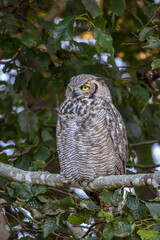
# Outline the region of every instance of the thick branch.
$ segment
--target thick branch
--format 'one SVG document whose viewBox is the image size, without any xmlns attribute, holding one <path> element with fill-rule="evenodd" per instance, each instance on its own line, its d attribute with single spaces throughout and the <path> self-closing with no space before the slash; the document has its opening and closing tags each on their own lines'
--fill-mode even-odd
<svg viewBox="0 0 160 240">
<path fill-rule="evenodd" d="M 0 175 L 1 177 L 5 177 L 10 180 L 13 181 L 21 182 L 22 183 L 26 183 L 32 185 L 36 184 L 49 186 L 54 187 L 62 187 L 68 183 L 69 183 L 64 177 L 59 174 L 52 174 L 46 171 L 26 171 L 19 169 L 7 164 L 0 163 Z"/>
<path fill-rule="evenodd" d="M 15 181 L 32 185 L 37 184 L 42 185 L 59 188 L 62 187 L 66 186 L 66 185 L 74 187 L 81 187 L 77 184 L 72 184 L 64 177 L 59 174 L 52 174 L 48 172 L 37 171 L 25 171 L 6 164 L 0 163 L 0 175 L 1 177 L 5 177 L 12 181 Z M 95 191 L 100 189 L 109 188 L 133 187 L 146 186 L 151 186 L 155 187 L 155 188 L 160 186 L 160 173 L 156 172 L 156 173 L 139 174 L 131 175 L 115 175 L 103 177 L 100 177 L 89 183 L 85 182 L 81 183 L 86 190 Z"/>
</svg>

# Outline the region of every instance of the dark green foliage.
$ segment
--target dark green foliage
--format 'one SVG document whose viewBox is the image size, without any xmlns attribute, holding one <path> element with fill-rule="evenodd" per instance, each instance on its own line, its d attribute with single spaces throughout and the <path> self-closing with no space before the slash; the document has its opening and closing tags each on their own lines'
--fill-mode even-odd
<svg viewBox="0 0 160 240">
<path fill-rule="evenodd" d="M 84 5 L 86 10 L 89 11 L 93 18 L 94 18 L 100 15 L 101 11 L 101 9 L 98 5 L 95 0 L 82 0 L 82 1 Z"/>
<path fill-rule="evenodd" d="M 92 74 L 106 79 L 106 83 L 110 90 L 114 104 L 120 112 L 124 119 L 130 144 L 155 140 L 160 141 L 160 106 L 159 102 L 160 80 L 160 59 L 159 54 L 160 46 L 159 5 L 152 1 L 105 0 L 101 1 L 90 0 L 74 1 L 66 0 L 62 1 L 36 0 L 21 1 L 17 0 L 10 0 L 0 2 L 0 118 L 0 161 L 25 170 L 35 171 L 44 170 L 55 173 L 59 173 L 59 166 L 56 147 L 56 132 L 57 110 L 65 95 L 65 89 L 70 77 L 81 73 Z M 72 192 L 60 189 L 56 190 L 42 186 L 31 186 L 10 181 L 0 176 L 0 192 L 1 206 L 4 211 L 7 222 L 11 229 L 11 239 L 33 239 L 40 240 L 63 239 L 74 239 L 68 228 L 67 222 L 76 227 L 81 224 L 87 224 L 86 233 L 82 239 L 95 240 L 101 239 L 154 240 L 160 239 L 160 199 L 150 200 L 142 200 L 130 192 L 127 193 L 123 202 L 123 210 L 122 214 L 113 215 L 100 209 L 89 199 L 82 199 Z M 150 165 L 154 163 L 151 154 L 151 144 L 137 147 L 133 145 L 129 147 L 131 158 L 137 156 L 139 165 Z M 122 200 L 122 189 L 113 190 L 109 189 L 104 189 L 100 196 L 102 201 L 117 206 Z M 138 168 L 132 159 L 132 166 L 138 172 L 153 171 L 154 169 Z M 80 43 L 76 38 L 86 40 Z M 95 42 L 87 41 L 94 38 Z M 28 210 L 33 218 L 29 217 Z"/>
<path fill-rule="evenodd" d="M 123 15 L 124 9 L 125 11 L 126 5 L 125 0 L 121 0 L 117 1 L 111 0 L 110 4 L 111 6 L 111 10 L 115 15 L 120 16 L 122 13 Z"/>
<path fill-rule="evenodd" d="M 66 18 L 58 24 L 57 25 L 55 28 L 54 35 L 55 43 L 57 48 L 60 45 L 61 41 L 71 40 L 71 39 L 73 35 L 73 25 L 75 20 L 75 16 L 69 16 Z"/>
</svg>

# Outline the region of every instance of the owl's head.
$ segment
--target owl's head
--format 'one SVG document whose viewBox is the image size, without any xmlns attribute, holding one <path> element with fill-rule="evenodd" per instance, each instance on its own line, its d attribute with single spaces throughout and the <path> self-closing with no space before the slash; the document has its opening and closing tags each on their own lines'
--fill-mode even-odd
<svg viewBox="0 0 160 240">
<path fill-rule="evenodd" d="M 66 98 L 71 101 L 75 101 L 79 99 L 90 98 L 102 98 L 110 102 L 112 101 L 111 97 L 110 92 L 104 81 L 104 79 L 100 77 L 96 77 L 92 75 L 86 74 L 81 74 L 71 78 L 66 90 Z"/>
</svg>

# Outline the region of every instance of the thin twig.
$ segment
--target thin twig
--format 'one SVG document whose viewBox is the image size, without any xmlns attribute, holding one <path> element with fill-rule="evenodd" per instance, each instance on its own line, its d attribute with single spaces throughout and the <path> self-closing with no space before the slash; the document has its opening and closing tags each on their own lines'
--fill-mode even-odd
<svg viewBox="0 0 160 240">
<path fill-rule="evenodd" d="M 57 112 L 59 111 L 59 108 L 55 107 L 49 107 L 43 106 L 45 107 L 36 107 L 32 110 L 34 111 L 45 110 L 49 110 Z"/>
<path fill-rule="evenodd" d="M 33 70 L 34 69 L 26 66 L 21 65 L 19 66 L 18 67 L 18 68 L 26 70 L 33 72 L 36 72 Z"/>
<path fill-rule="evenodd" d="M 21 156 L 27 154 L 30 150 L 31 149 L 24 151 L 23 152 L 11 155 L 8 155 L 7 158 L 10 159 L 21 157 L 23 157 Z"/>
<path fill-rule="evenodd" d="M 21 226 L 21 224 L 24 225 L 16 218 L 18 217 L 16 217 L 12 214 L 5 210 L 6 214 L 7 216 L 7 214 L 14 218 Z"/>
<path fill-rule="evenodd" d="M 100 221 L 98 222 L 97 222 L 91 225 L 87 231 L 83 236 L 82 238 L 84 238 L 89 234 L 93 227 L 103 222 L 104 221 Z M 105 221 L 104 223 L 106 223 Z"/>
<path fill-rule="evenodd" d="M 7 61 L 0 61 L 0 64 L 7 64 L 12 62 L 16 60 L 20 53 L 20 48 L 15 54 L 15 56 L 11 59 Z"/>
<path fill-rule="evenodd" d="M 23 225 L 20 219 L 17 209 L 16 208 L 14 209 L 19 223 L 21 227 L 21 232 L 24 238 L 24 235 L 25 237 L 24 232 Z"/>
<path fill-rule="evenodd" d="M 11 226 L 5 213 L 4 212 L 3 208 L 0 206 L 1 211 L 5 219 L 6 223 L 8 226 L 10 230 L 10 232 L 13 232 L 13 230 Z"/>
<path fill-rule="evenodd" d="M 41 125 L 45 127 L 56 128 L 56 125 L 50 124 L 43 124 Z"/>
<path fill-rule="evenodd" d="M 147 165 L 137 164 L 136 164 L 132 167 L 136 168 L 147 169 L 153 169 L 159 167 L 160 167 L 160 164 Z M 127 167 L 131 167 L 132 165 L 132 163 L 127 163 L 127 165 L 126 163 Z"/>
<path fill-rule="evenodd" d="M 38 221 L 37 221 L 31 217 L 20 207 L 17 208 L 17 209 L 24 214 L 26 218 L 27 218 L 36 224 L 42 224 Z"/>
<path fill-rule="evenodd" d="M 38 32 L 41 28 L 37 26 L 36 26 L 26 17 L 25 16 L 25 15 L 19 12 L 16 12 L 16 13 L 29 23 L 33 28 L 37 29 Z"/>
<path fill-rule="evenodd" d="M 152 140 L 143 142 L 135 143 L 130 144 L 131 147 L 143 145 L 149 145 L 154 143 L 158 143 L 160 141 L 158 140 Z"/>
<path fill-rule="evenodd" d="M 152 16 L 148 22 L 144 27 L 148 26 L 150 23 L 151 22 L 152 22 L 155 16 L 158 12 L 160 9 L 160 5 L 155 11 Z"/>
</svg>

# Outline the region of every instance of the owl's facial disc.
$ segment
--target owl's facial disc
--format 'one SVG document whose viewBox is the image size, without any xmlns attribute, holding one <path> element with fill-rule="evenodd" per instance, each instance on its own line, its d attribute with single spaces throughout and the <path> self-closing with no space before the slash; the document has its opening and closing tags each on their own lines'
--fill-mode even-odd
<svg viewBox="0 0 160 240">
<path fill-rule="evenodd" d="M 66 91 L 66 95 L 67 99 L 68 99 L 73 102 L 80 99 L 89 98 L 93 98 L 98 88 L 96 81 L 95 81 L 91 79 L 92 80 L 88 79 L 90 80 L 84 82 L 80 85 L 77 86 L 73 84 L 69 84 Z"/>
</svg>

